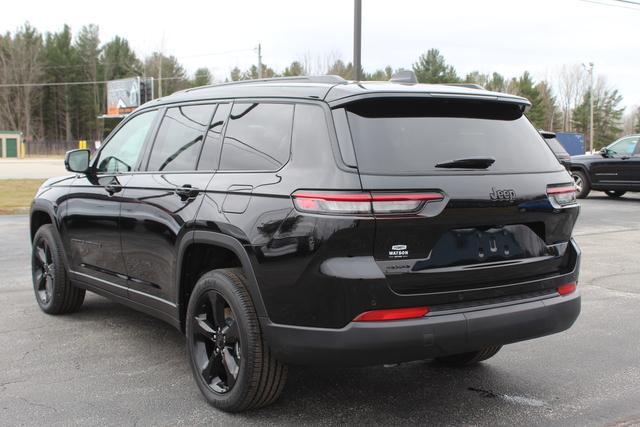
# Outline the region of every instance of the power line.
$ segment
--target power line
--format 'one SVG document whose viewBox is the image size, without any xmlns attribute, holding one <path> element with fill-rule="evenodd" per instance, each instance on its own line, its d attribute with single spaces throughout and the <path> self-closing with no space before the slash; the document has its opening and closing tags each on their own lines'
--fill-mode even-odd
<svg viewBox="0 0 640 427">
<path fill-rule="evenodd" d="M 630 4 L 640 6 L 640 2 L 638 2 L 630 0 L 612 0 L 610 1 L 615 1 L 617 2 Z"/>
<path fill-rule="evenodd" d="M 25 87 L 34 87 L 57 86 L 82 85 L 97 84 L 105 84 L 112 80 L 103 80 L 101 81 L 89 81 L 67 82 L 56 82 L 24 83 L 18 83 L 0 84 L 0 88 Z M 184 79 L 181 77 L 165 77 L 163 78 L 154 78 L 154 81 L 163 80 L 177 80 Z"/>
<path fill-rule="evenodd" d="M 244 49 L 240 49 L 217 52 L 207 53 L 188 55 L 180 55 L 179 58 L 190 58 L 205 57 L 225 55 L 236 53 L 254 51 L 257 49 L 255 48 L 248 48 Z M 41 65 L 38 67 L 45 69 L 59 69 L 82 68 L 89 68 L 93 66 L 89 64 L 74 64 L 72 65 Z M 117 65 L 123 65 L 119 63 L 102 63 L 101 66 L 111 67 Z M 20 67 L 5 67 L 0 68 L 8 68 L 15 69 Z M 129 65 L 124 65 L 126 69 L 127 68 L 133 68 Z"/>
<path fill-rule="evenodd" d="M 579 1 L 592 4 L 596 4 L 598 5 L 625 9 L 637 11 L 640 11 L 640 7 L 631 7 L 618 4 L 606 3 L 598 1 L 592 0 L 577 0 Z M 637 3 L 629 1 L 625 1 L 624 3 L 628 3 L 635 4 L 639 6 L 640 6 L 640 3 Z M 621 2 L 623 1 L 621 0 L 616 0 Z"/>
</svg>

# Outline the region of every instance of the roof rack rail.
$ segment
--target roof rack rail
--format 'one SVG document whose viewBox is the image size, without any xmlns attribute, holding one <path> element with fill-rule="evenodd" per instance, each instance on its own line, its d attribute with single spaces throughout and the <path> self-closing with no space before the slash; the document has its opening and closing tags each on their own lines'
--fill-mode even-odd
<svg viewBox="0 0 640 427">
<path fill-rule="evenodd" d="M 334 75 L 314 75 L 312 76 L 302 76 L 282 77 L 278 77 L 255 79 L 243 80 L 227 82 L 193 88 L 186 90 L 189 91 L 212 87 L 249 84 L 279 82 L 284 82 L 293 83 L 297 82 L 306 83 L 316 83 L 339 84 L 348 82 L 340 76 Z"/>
<path fill-rule="evenodd" d="M 465 87 L 468 88 L 482 90 L 486 90 L 482 85 L 473 83 L 442 83 L 442 85 L 451 86 Z"/>
</svg>

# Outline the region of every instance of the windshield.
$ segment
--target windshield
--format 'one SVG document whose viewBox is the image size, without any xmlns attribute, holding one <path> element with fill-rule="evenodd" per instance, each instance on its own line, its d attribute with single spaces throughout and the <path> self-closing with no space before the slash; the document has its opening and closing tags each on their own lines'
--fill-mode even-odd
<svg viewBox="0 0 640 427">
<path fill-rule="evenodd" d="M 559 170 L 558 162 L 535 129 L 524 116 L 518 105 L 496 102 L 442 99 L 416 99 L 397 98 L 368 100 L 352 103 L 346 107 L 359 170 L 365 174 L 416 175 L 451 173 L 455 168 L 437 169 L 435 165 L 462 159 L 487 158 L 496 160 L 489 166 L 470 171 L 485 173 L 508 172 L 538 172 Z"/>
</svg>

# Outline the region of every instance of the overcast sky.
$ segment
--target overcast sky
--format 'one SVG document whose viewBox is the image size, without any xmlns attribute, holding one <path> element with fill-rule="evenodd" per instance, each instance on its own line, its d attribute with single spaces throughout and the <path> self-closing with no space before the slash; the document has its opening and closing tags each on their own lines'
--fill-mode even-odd
<svg viewBox="0 0 640 427">
<path fill-rule="evenodd" d="M 612 0 L 449 0 L 445 1 L 363 0 L 363 66 L 368 72 L 388 65 L 409 68 L 419 55 L 431 48 L 437 48 L 461 75 L 474 70 L 485 72 L 497 71 L 509 77 L 520 75 L 525 70 L 531 71 L 536 79 L 554 79 L 562 65 L 594 61 L 597 74 L 605 75 L 610 85 L 619 89 L 624 97 L 624 105 L 640 105 L 640 8 Z M 174 54 L 191 73 L 198 67 L 209 67 L 217 79 L 224 79 L 235 65 L 245 68 L 258 61 L 254 49 L 261 42 L 264 62 L 279 72 L 293 60 L 311 59 L 312 64 L 329 57 L 340 57 L 348 62 L 352 55 L 353 0 L 291 1 L 172 1 L 160 2 L 130 1 L 77 2 L 21 0 L 4 4 L 0 19 L 0 29 L 11 32 L 27 20 L 41 31 L 58 31 L 65 22 L 76 32 L 83 24 L 92 23 L 99 25 L 103 43 L 116 35 L 125 36 L 141 57 L 162 47 L 165 54 Z M 605 6 L 594 2 L 620 6 Z"/>
</svg>

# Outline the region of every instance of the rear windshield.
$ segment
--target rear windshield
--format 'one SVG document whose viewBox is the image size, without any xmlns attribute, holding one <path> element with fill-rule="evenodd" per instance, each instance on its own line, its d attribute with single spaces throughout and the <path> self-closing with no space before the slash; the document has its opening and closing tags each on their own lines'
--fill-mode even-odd
<svg viewBox="0 0 640 427">
<path fill-rule="evenodd" d="M 417 99 L 398 98 L 359 101 L 348 105 L 346 109 L 359 170 L 365 174 L 412 175 L 439 174 L 463 171 L 486 173 L 542 172 L 558 170 L 559 164 L 537 131 L 524 116 L 518 105 L 498 102 L 443 99 Z M 469 158 L 490 158 L 496 161 L 485 169 L 436 168 L 438 164 Z"/>
<path fill-rule="evenodd" d="M 568 153 L 556 138 L 553 138 L 549 139 L 545 139 L 548 145 L 551 149 L 556 155 L 560 155 L 569 156 L 569 154 Z"/>
</svg>

